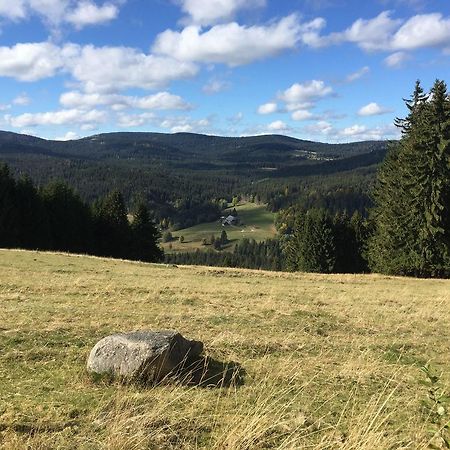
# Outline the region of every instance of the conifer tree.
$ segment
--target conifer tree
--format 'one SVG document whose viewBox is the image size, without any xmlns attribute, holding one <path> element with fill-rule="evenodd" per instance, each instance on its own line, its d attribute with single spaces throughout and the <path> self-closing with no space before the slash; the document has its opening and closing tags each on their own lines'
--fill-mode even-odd
<svg viewBox="0 0 450 450">
<path fill-rule="evenodd" d="M 335 241 L 334 237 L 332 220 L 324 210 L 311 209 L 304 214 L 298 217 L 293 236 L 287 250 L 287 265 L 290 270 L 299 271 L 329 273 L 334 272 L 336 261 Z"/>
<path fill-rule="evenodd" d="M 420 276 L 441 276 L 449 273 L 449 230 L 447 218 L 449 213 L 450 163 L 450 103 L 445 82 L 437 80 L 431 92 L 431 96 L 425 95 L 418 81 L 411 99 L 406 102 L 409 112 L 408 116 L 401 120 L 397 119 L 396 124 L 402 129 L 402 138 L 398 145 L 392 148 L 378 174 L 378 179 L 374 194 L 375 206 L 371 213 L 371 217 L 375 232 L 369 243 L 369 259 L 372 270 L 387 273 Z"/>
<path fill-rule="evenodd" d="M 163 260 L 163 253 L 158 244 L 158 240 L 160 237 L 160 233 L 151 219 L 149 211 L 147 207 L 144 203 L 139 203 L 136 210 L 132 224 L 132 237 L 133 241 L 132 245 L 133 249 L 133 259 L 150 262 L 157 262 Z"/>
</svg>

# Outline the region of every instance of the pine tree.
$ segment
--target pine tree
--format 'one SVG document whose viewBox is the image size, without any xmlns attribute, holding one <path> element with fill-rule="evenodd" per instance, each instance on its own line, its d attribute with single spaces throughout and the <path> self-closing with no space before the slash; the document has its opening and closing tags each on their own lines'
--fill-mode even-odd
<svg viewBox="0 0 450 450">
<path fill-rule="evenodd" d="M 288 246 L 287 253 L 287 265 L 290 270 L 299 271 L 329 273 L 335 271 L 336 255 L 335 243 L 332 220 L 324 210 L 313 209 L 298 217 L 292 238 Z"/>
<path fill-rule="evenodd" d="M 130 227 L 127 216 L 127 211 L 122 194 L 118 191 L 113 191 L 103 199 L 94 204 L 95 230 L 96 245 L 97 243 L 96 253 L 100 255 L 121 258 L 126 258 L 130 256 Z"/>
<path fill-rule="evenodd" d="M 160 233 L 151 219 L 149 211 L 147 207 L 144 203 L 139 203 L 136 210 L 132 224 L 132 240 L 133 238 L 132 247 L 133 248 L 132 255 L 133 259 L 150 262 L 157 262 L 163 260 L 163 253 L 161 249 L 158 245 L 158 240 L 160 237 Z"/>
<path fill-rule="evenodd" d="M 448 202 L 450 181 L 450 148 L 449 143 L 450 113 L 449 100 L 445 83 L 437 80 L 429 96 L 424 94 L 419 82 L 416 85 L 415 90 L 410 100 L 406 102 L 410 114 L 404 119 L 395 121 L 402 131 L 402 138 L 398 145 L 390 150 L 384 163 L 379 172 L 376 188 L 374 193 L 375 207 L 370 214 L 374 229 L 374 234 L 369 243 L 369 259 L 372 270 L 386 273 L 422 276 L 439 276 L 449 272 L 449 232 L 447 219 L 450 206 Z"/>
</svg>

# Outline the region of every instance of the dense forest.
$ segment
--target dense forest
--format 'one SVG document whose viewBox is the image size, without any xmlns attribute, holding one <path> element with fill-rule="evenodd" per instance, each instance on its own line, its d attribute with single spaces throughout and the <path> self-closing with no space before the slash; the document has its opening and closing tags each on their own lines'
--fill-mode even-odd
<svg viewBox="0 0 450 450">
<path fill-rule="evenodd" d="M 325 144 L 299 140 L 283 136 L 260 136 L 241 138 L 229 138 L 182 133 L 171 135 L 152 133 L 110 133 L 68 142 L 49 141 L 0 131 L 0 159 L 7 163 L 16 177 L 27 173 L 39 187 L 53 180 L 63 180 L 77 191 L 83 200 L 89 203 L 113 190 L 121 190 L 127 205 L 131 207 L 137 197 L 145 200 L 156 222 L 175 229 L 184 228 L 220 217 L 220 206 L 223 200 L 230 201 L 235 194 L 267 204 L 273 212 L 301 201 L 306 207 L 323 206 L 337 211 L 342 209 L 363 211 L 370 203 L 368 191 L 375 178 L 376 168 L 385 156 L 387 142 L 365 142 L 349 144 Z"/>
<path fill-rule="evenodd" d="M 450 101 L 445 82 L 438 80 L 427 94 L 418 81 L 411 98 L 405 102 L 409 112 L 406 118 L 395 120 L 403 135 L 399 142 L 328 145 L 277 136 L 245 138 L 223 138 L 184 134 L 172 135 L 115 133 L 67 143 L 59 143 L 6 133 L 0 134 L 0 155 L 12 166 L 0 165 L 0 246 L 57 250 L 148 261 L 159 261 L 164 257 L 157 244 L 162 231 L 166 237 L 171 231 L 218 219 L 233 197 L 264 204 L 277 214 L 276 223 L 279 238 L 262 242 L 244 239 L 227 249 L 225 231 L 210 249 L 165 255 L 165 262 L 175 264 L 195 264 L 315 272 L 375 272 L 428 277 L 450 277 Z M 37 180 L 37 188 L 28 176 L 19 175 L 27 169 Z M 51 181 L 55 177 L 65 181 Z"/>
<path fill-rule="evenodd" d="M 0 165 L 0 247 L 62 251 L 145 261 L 160 261 L 164 255 L 158 245 L 159 233 L 152 220 L 147 206 L 142 201 L 136 205 L 131 224 L 129 221 L 124 200 L 119 191 L 113 191 L 104 197 L 99 199 L 91 206 L 86 203 L 68 186 L 61 182 L 52 182 L 38 190 L 27 176 L 15 181 L 6 165 Z"/>
</svg>

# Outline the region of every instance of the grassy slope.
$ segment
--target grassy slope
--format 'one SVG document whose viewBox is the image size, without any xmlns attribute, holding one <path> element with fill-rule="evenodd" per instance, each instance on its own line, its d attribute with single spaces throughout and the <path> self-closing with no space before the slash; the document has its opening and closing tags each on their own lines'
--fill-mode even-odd
<svg viewBox="0 0 450 450">
<path fill-rule="evenodd" d="M 290 274 L 198 267 L 170 267 L 66 255 L 0 250 L 0 447 L 7 449 L 140 449 L 191 448 L 220 449 L 285 448 L 358 449 L 423 448 L 428 426 L 420 406 L 427 393 L 418 367 L 430 359 L 443 372 L 443 380 L 449 387 L 450 281 L 367 276 Z M 222 362 L 238 361 L 246 370 L 245 384 L 237 389 L 163 386 L 146 389 L 130 386 L 96 384 L 85 375 L 84 367 L 89 350 L 96 341 L 109 333 L 135 329 L 177 329 L 188 337 L 204 340 L 207 354 Z"/>
<path fill-rule="evenodd" d="M 237 241 L 244 238 L 251 238 L 260 241 L 275 237 L 276 233 L 274 222 L 275 214 L 267 211 L 265 206 L 252 203 L 243 203 L 235 207 L 242 225 L 222 227 L 220 221 L 201 224 L 174 232 L 173 235 L 176 238 L 183 235 L 186 241 L 182 244 L 177 241 L 172 241 L 172 249 L 169 249 L 169 243 L 161 244 L 166 252 L 185 251 L 192 251 L 198 248 L 202 249 L 209 248 L 202 245 L 202 239 L 205 238 L 209 239 L 213 234 L 219 237 L 223 229 L 225 229 L 231 244 L 227 249 L 231 251 Z"/>
</svg>

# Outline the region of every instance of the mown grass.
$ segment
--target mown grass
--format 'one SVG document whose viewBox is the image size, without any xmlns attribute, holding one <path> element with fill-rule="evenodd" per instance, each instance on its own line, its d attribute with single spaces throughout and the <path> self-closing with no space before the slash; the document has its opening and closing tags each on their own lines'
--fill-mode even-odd
<svg viewBox="0 0 450 450">
<path fill-rule="evenodd" d="M 222 227 L 220 221 L 205 223 L 173 232 L 175 240 L 170 243 L 163 243 L 162 245 L 166 253 L 194 251 L 197 249 L 207 249 L 212 247 L 202 245 L 202 241 L 205 237 L 209 241 L 210 237 L 214 235 L 219 238 L 224 228 L 227 233 L 230 244 L 226 246 L 225 250 L 231 251 L 239 240 L 246 238 L 261 241 L 276 237 L 276 231 L 274 225 L 275 214 L 267 210 L 265 205 L 259 205 L 254 203 L 242 202 L 235 207 L 240 221 L 240 225 Z M 184 242 L 180 243 L 177 238 L 184 236 Z M 228 212 L 233 211 L 231 208 Z"/>
<path fill-rule="evenodd" d="M 429 416 L 422 406 L 427 393 L 419 367 L 429 360 L 442 374 L 442 383 L 450 387 L 450 280 L 423 280 L 377 276 L 289 274 L 200 267 L 176 267 L 46 253 L 0 250 L 0 447 L 7 449 L 253 449 L 266 448 L 373 449 L 428 448 Z M 85 372 L 86 357 L 94 343 L 108 333 L 138 329 L 176 329 L 187 337 L 203 340 L 207 355 L 222 363 L 239 363 L 246 372 L 243 385 L 217 388 L 169 384 L 148 388 L 93 381 Z"/>
</svg>

